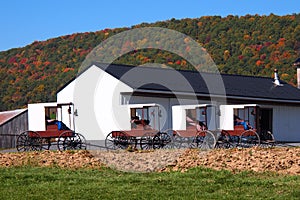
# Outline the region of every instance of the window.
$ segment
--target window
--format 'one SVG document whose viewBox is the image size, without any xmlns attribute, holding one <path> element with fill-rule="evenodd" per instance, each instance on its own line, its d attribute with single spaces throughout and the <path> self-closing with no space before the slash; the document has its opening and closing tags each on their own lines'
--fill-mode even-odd
<svg viewBox="0 0 300 200">
<path fill-rule="evenodd" d="M 45 107 L 45 116 L 47 120 L 47 118 L 50 119 L 58 119 L 56 118 L 57 116 L 57 108 L 55 107 Z"/>
</svg>

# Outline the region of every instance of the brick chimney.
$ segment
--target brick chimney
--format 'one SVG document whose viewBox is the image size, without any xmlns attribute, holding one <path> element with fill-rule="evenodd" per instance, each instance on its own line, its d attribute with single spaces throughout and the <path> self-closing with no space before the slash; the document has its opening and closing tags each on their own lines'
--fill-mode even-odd
<svg viewBox="0 0 300 200">
<path fill-rule="evenodd" d="M 294 64 L 292 65 L 297 67 L 297 86 L 299 90 L 300 88 L 300 58 L 299 58 L 293 63 Z"/>
</svg>

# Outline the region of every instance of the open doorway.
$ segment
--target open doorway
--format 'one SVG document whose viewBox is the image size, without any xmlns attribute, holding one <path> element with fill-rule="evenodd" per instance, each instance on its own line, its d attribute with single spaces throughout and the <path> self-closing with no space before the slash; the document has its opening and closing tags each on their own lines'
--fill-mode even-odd
<svg viewBox="0 0 300 200">
<path fill-rule="evenodd" d="M 57 112 L 57 107 L 45 107 L 45 115 L 46 119 L 56 120 Z"/>
<path fill-rule="evenodd" d="M 273 132 L 272 128 L 273 130 L 273 110 L 270 108 L 260 108 L 260 131 L 263 133 L 267 133 L 265 132 L 270 131 L 271 133 Z"/>
</svg>

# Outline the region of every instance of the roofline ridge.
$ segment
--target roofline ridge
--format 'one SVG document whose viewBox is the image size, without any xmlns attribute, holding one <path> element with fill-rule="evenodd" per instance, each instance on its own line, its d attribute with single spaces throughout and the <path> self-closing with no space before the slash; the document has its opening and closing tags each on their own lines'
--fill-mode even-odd
<svg viewBox="0 0 300 200">
<path fill-rule="evenodd" d="M 130 67 L 135 68 L 133 67 L 149 68 L 156 69 L 167 70 L 171 70 L 173 69 L 180 72 L 187 72 L 192 73 L 190 72 L 196 73 L 211 74 L 216 74 L 212 72 L 204 72 L 196 70 L 180 69 L 176 69 L 168 66 L 168 68 L 155 67 L 151 66 L 146 66 L 138 65 L 140 66 L 124 64 L 112 63 L 111 64 L 98 62 L 93 62 L 93 64 L 91 64 L 91 67 L 94 63 L 97 66 L 99 66 L 96 64 L 104 65 L 102 64 L 106 65 L 111 66 L 109 65 L 117 66 Z M 239 74 L 223 73 L 219 72 L 220 75 L 223 76 L 233 76 L 248 77 L 257 78 L 270 79 L 274 79 L 271 77 L 263 76 L 247 75 Z"/>
<path fill-rule="evenodd" d="M 195 69 L 196 70 L 180 69 L 176 69 L 171 67 L 167 65 L 166 65 L 167 67 L 166 68 L 160 67 L 149 66 L 141 65 L 136 66 L 136 65 L 121 64 L 115 63 L 110 63 L 112 64 L 97 62 L 92 62 L 91 66 L 94 65 L 98 66 L 99 68 L 99 65 L 117 66 L 129 67 L 133 68 L 136 67 L 149 69 L 153 68 L 151 69 L 169 70 L 175 70 L 181 72 L 187 72 L 192 73 L 190 72 L 197 73 L 214 74 L 216 73 L 210 72 L 205 72 L 199 71 Z"/>
</svg>

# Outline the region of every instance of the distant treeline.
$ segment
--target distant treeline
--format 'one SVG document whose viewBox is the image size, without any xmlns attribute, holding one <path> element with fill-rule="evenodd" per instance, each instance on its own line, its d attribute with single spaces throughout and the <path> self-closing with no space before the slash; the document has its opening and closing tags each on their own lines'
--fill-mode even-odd
<svg viewBox="0 0 300 200">
<path fill-rule="evenodd" d="M 278 68 L 281 79 L 293 85 L 296 85 L 296 70 L 292 65 L 299 55 L 300 49 L 300 14 L 295 14 L 283 16 L 277 16 L 272 14 L 268 16 L 253 15 L 239 16 L 230 15 L 226 17 L 214 16 L 206 16 L 194 19 L 174 19 L 152 23 L 144 23 L 127 28 L 107 29 L 95 32 L 77 33 L 43 41 L 37 41 L 25 47 L 12 49 L 0 53 L 0 111 L 24 107 L 29 103 L 56 101 L 56 91 L 70 80 L 76 76 L 78 70 L 88 53 L 104 40 L 118 33 L 140 27 L 162 27 L 178 31 L 192 38 L 200 44 L 210 55 L 218 67 L 221 73 L 240 74 L 258 76 L 272 76 L 273 69 Z M 194 69 L 188 62 L 179 55 L 175 55 L 170 52 L 157 49 L 145 49 L 130 52 L 118 58 L 115 63 L 134 65 L 141 65 L 147 63 L 159 63 L 179 69 Z M 186 51 L 191 50 L 186 47 Z"/>
</svg>

